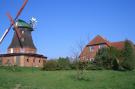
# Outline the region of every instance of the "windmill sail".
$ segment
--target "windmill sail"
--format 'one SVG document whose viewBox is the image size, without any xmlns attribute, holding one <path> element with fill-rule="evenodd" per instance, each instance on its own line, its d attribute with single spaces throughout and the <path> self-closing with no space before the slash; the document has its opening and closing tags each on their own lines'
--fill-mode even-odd
<svg viewBox="0 0 135 89">
<path fill-rule="evenodd" d="M 9 27 L 5 32 L 1 38 L 0 41 L 0 45 L 4 39 L 14 24 L 13 22 L 17 22 L 16 21 L 20 15 L 22 11 L 26 5 L 28 1 L 29 0 L 25 0 L 22 6 L 18 12 L 14 20 L 13 19 Z M 17 32 L 17 28 L 16 30 L 16 34 L 19 36 Z M 10 20 L 11 22 L 11 17 Z M 19 40 L 19 37 L 18 38 Z"/>
</svg>

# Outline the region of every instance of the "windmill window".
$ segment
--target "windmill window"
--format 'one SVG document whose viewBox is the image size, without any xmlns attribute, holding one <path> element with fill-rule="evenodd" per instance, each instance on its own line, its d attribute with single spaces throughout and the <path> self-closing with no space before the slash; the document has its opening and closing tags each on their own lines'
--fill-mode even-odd
<svg viewBox="0 0 135 89">
<path fill-rule="evenodd" d="M 22 31 L 22 34 L 24 34 L 24 31 Z"/>
<path fill-rule="evenodd" d="M 29 62 L 29 59 L 27 59 L 27 62 Z"/>
<path fill-rule="evenodd" d="M 10 53 L 13 53 L 13 48 L 11 48 L 10 51 Z"/>
</svg>

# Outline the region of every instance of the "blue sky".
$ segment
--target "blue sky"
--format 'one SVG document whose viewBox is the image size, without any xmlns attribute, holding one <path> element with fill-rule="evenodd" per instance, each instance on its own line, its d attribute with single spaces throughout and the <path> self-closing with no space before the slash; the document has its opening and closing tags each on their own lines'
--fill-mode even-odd
<svg viewBox="0 0 135 89">
<path fill-rule="evenodd" d="M 38 50 L 38 53 L 44 54 L 46 56 L 50 58 L 53 58 L 61 56 L 71 56 L 73 48 L 77 47 L 77 45 L 79 41 L 83 41 L 88 44 L 88 39 L 90 40 L 98 34 L 106 38 L 111 41 L 120 41 L 125 39 L 129 39 L 135 43 L 135 36 L 134 38 L 135 32 L 135 0 L 29 0 L 28 4 L 27 5 L 19 18 L 24 19 L 22 20 L 28 21 L 32 16 L 36 17 L 38 21 L 37 26 L 35 30 L 32 35 L 33 35 L 33 39 L 36 46 Z M 6 12 L 10 12 L 14 18 L 16 14 L 20 7 L 23 2 L 23 0 L 0 0 L 0 35 L 1 37 L 5 30 L 9 25 L 10 23 L 6 16 Z M 13 30 L 11 30 L 4 41 L 3 42 L 0 46 L 0 53 L 6 53 L 6 50 L 10 43 L 13 36 Z"/>
</svg>

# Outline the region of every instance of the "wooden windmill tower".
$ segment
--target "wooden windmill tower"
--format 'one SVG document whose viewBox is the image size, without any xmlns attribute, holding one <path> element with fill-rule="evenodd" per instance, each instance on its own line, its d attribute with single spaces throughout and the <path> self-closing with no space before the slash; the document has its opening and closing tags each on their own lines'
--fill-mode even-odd
<svg viewBox="0 0 135 89">
<path fill-rule="evenodd" d="M 0 60 L 2 61 L 2 65 L 6 65 L 10 63 L 10 65 L 15 65 L 23 67 L 25 66 L 26 67 L 43 67 L 44 64 L 47 58 L 47 57 L 44 56 L 40 54 L 35 53 L 37 52 L 37 50 L 33 42 L 31 33 L 33 30 L 33 28 L 32 23 L 28 23 L 22 20 L 18 19 L 19 16 L 26 5 L 28 1 L 29 0 L 25 0 L 22 6 L 16 16 L 13 20 L 9 13 L 7 13 L 8 18 L 9 18 L 11 23 L 9 27 L 5 32 L 1 38 L 0 41 L 0 45 L 4 39 L 9 32 L 13 25 L 14 35 L 12 41 L 7 50 L 7 54 L 0 54 Z"/>
</svg>

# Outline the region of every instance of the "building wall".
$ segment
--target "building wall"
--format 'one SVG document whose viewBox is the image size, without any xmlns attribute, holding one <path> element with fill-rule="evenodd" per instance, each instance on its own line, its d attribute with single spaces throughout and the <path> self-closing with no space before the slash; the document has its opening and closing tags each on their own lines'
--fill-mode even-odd
<svg viewBox="0 0 135 89">
<path fill-rule="evenodd" d="M 80 60 L 85 61 L 83 60 L 89 61 L 87 60 L 92 61 L 93 61 L 96 55 L 96 54 L 100 48 L 99 46 L 102 44 L 98 44 L 100 45 L 92 45 L 93 49 L 93 51 L 90 50 L 90 47 L 92 46 L 86 46 L 83 50 L 80 55 Z M 107 47 L 106 43 L 105 45 L 104 43 L 104 47 Z"/>
<path fill-rule="evenodd" d="M 1 57 L 2 63 L 2 65 L 6 66 L 15 65 L 22 67 L 43 67 L 45 62 L 46 62 L 46 59 L 44 58 L 35 57 L 23 56 L 12 56 L 8 57 Z"/>
</svg>

